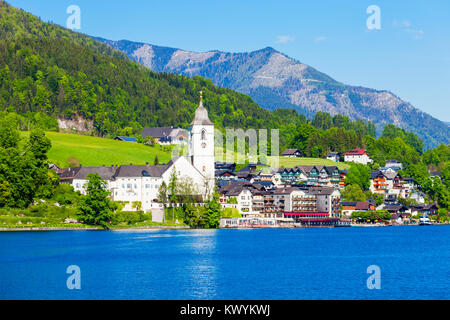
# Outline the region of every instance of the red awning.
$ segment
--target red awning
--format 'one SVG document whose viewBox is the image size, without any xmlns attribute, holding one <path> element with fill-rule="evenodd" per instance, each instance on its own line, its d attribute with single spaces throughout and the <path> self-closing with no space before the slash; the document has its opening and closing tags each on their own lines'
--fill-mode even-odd
<svg viewBox="0 0 450 320">
<path fill-rule="evenodd" d="M 289 216 L 287 215 L 296 216 L 308 216 L 306 215 L 313 216 L 327 216 L 330 214 L 326 213 L 308 212 L 285 212 L 284 215 Z"/>
</svg>

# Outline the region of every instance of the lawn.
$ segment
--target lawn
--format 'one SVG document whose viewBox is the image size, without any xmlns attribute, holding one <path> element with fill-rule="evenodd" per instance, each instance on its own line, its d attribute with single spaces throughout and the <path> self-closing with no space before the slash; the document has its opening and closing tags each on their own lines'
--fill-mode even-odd
<svg viewBox="0 0 450 320">
<path fill-rule="evenodd" d="M 137 164 L 141 165 L 146 163 L 153 164 L 156 154 L 160 163 L 166 163 L 171 160 L 170 147 L 157 145 L 152 147 L 141 144 L 83 135 L 52 132 L 46 132 L 47 137 L 49 137 L 52 143 L 52 147 L 48 154 L 50 162 L 64 168 L 68 166 L 68 159 L 73 157 L 79 160 L 82 166 L 108 166 L 112 165 Z M 23 136 L 28 136 L 29 133 L 23 132 Z"/>
</svg>

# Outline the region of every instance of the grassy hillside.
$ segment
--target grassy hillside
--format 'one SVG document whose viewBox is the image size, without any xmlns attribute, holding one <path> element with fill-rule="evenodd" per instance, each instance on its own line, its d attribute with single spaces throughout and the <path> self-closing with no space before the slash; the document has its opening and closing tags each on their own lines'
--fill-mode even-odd
<svg viewBox="0 0 450 320">
<path fill-rule="evenodd" d="M 309 165 L 316 165 L 337 166 L 341 170 L 350 168 L 350 165 L 345 163 L 337 163 L 333 161 L 327 159 L 317 158 L 304 158 L 306 157 L 299 158 L 279 157 L 279 167 L 291 168 L 296 166 Z"/>
<path fill-rule="evenodd" d="M 153 165 L 155 155 L 157 155 L 160 163 L 167 163 L 171 159 L 170 152 L 166 151 L 168 147 L 163 147 L 158 145 L 154 147 L 147 146 L 140 144 L 82 135 L 51 132 L 46 132 L 47 137 L 51 138 L 52 147 L 48 154 L 50 162 L 64 168 L 68 166 L 68 159 L 73 157 L 79 160 L 83 166 L 103 166 L 129 164 L 144 164 L 147 162 Z M 28 135 L 27 131 L 22 133 L 24 136 Z"/>
<path fill-rule="evenodd" d="M 54 163 L 63 168 L 68 167 L 68 160 L 71 158 L 77 158 L 83 166 L 102 166 L 130 164 L 144 164 L 147 162 L 153 165 L 155 155 L 157 155 L 160 163 L 167 163 L 171 158 L 171 152 L 167 149 L 171 147 L 157 145 L 152 147 L 139 144 L 83 135 L 53 132 L 46 132 L 46 134 L 52 142 L 52 147 L 48 154 L 50 163 Z M 322 165 L 333 166 L 337 163 L 326 159 L 316 158 L 295 158 L 279 157 L 279 167 L 284 167 L 288 168 L 303 165 Z M 344 163 L 338 163 L 337 166 L 341 169 L 348 169 L 350 166 Z M 22 132 L 23 137 L 28 136 L 29 132 Z"/>
</svg>

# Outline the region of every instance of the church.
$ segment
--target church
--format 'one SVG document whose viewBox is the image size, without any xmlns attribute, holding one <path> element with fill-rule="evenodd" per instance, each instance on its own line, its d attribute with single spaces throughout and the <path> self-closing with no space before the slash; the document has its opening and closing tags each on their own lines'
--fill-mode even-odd
<svg viewBox="0 0 450 320">
<path fill-rule="evenodd" d="M 123 201 L 127 203 L 123 209 L 128 211 L 136 210 L 138 203 L 141 211 L 149 211 L 153 208 L 158 208 L 162 205 L 157 200 L 160 186 L 164 182 L 168 186 L 173 172 L 177 175 L 178 181 L 192 182 L 192 186 L 196 193 L 205 200 L 211 196 L 214 191 L 215 184 L 214 153 L 214 124 L 210 121 L 207 110 L 203 105 L 202 96 L 200 92 L 200 101 L 193 120 L 188 129 L 188 156 L 174 156 L 169 163 L 160 165 L 126 165 L 106 167 L 80 167 L 67 169 L 59 175 L 61 183 L 71 184 L 76 192 L 86 193 L 87 175 L 91 173 L 98 173 L 107 183 L 107 187 L 110 192 L 112 201 Z"/>
</svg>

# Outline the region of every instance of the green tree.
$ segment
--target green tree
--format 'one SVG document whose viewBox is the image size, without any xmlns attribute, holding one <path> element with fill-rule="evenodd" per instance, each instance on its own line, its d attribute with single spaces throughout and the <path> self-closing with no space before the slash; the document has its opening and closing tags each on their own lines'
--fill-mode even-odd
<svg viewBox="0 0 450 320">
<path fill-rule="evenodd" d="M 361 164 L 352 164 L 345 179 L 345 183 L 347 184 L 354 185 L 358 185 L 361 189 L 365 190 L 369 189 L 370 185 L 370 169 L 368 166 Z"/>
<path fill-rule="evenodd" d="M 169 181 L 168 189 L 170 196 L 170 200 L 172 203 L 176 203 L 177 201 L 177 194 L 178 184 L 177 186 L 178 179 L 177 174 L 174 168 L 170 176 Z"/>
<path fill-rule="evenodd" d="M 205 212 L 202 223 L 204 228 L 217 228 L 219 225 L 221 213 L 221 206 L 218 200 L 219 200 L 220 195 L 218 193 L 214 193 L 212 198 L 211 199 L 207 204 L 205 208 Z"/>
<path fill-rule="evenodd" d="M 86 191 L 86 196 L 82 198 L 78 210 L 78 214 L 81 221 L 87 224 L 102 226 L 105 229 L 109 229 L 109 225 L 112 218 L 113 213 L 116 208 L 115 204 L 110 199 L 110 194 L 107 188 L 106 182 L 96 173 L 92 173 L 87 176 L 88 181 Z"/>
<path fill-rule="evenodd" d="M 184 206 L 185 216 L 184 214 L 185 218 L 184 222 L 189 226 L 192 227 L 201 227 L 203 222 L 203 219 L 205 208 L 200 206 L 194 206 L 191 204 L 187 204 Z"/>
<path fill-rule="evenodd" d="M 349 184 L 351 185 L 347 185 L 341 193 L 342 196 L 345 201 L 357 201 L 362 202 L 366 200 L 366 196 L 359 185 L 357 184 Z"/>
</svg>

